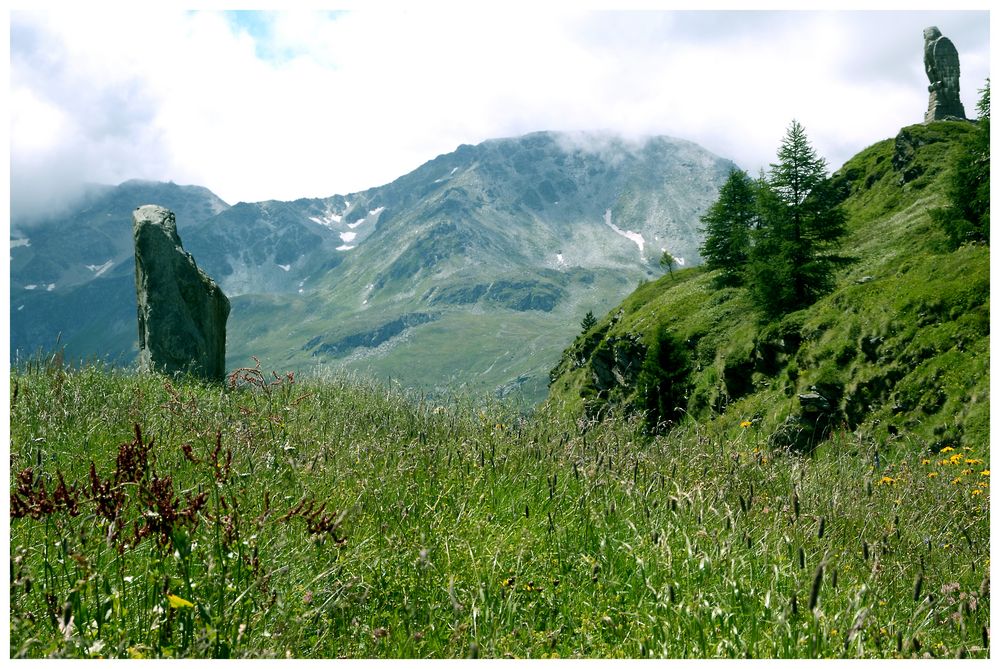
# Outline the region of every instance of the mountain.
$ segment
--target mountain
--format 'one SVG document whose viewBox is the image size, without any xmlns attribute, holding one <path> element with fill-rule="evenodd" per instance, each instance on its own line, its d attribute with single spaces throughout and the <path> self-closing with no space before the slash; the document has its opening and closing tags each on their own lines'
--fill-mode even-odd
<svg viewBox="0 0 1000 669">
<path fill-rule="evenodd" d="M 93 185 L 73 212 L 66 216 L 26 224 L 12 220 L 10 257 L 11 273 L 10 349 L 12 357 L 30 355 L 38 349 L 51 350 L 60 341 L 72 355 L 106 357 L 124 361 L 133 359 L 137 351 L 134 270 L 134 251 L 131 228 L 131 213 L 136 207 L 155 201 L 176 212 L 180 231 L 184 233 L 198 221 L 207 219 L 227 209 L 228 205 L 208 190 L 201 187 L 133 180 L 116 187 Z"/>
<path fill-rule="evenodd" d="M 837 275 L 835 289 L 813 305 L 774 322 L 760 322 L 745 288 L 714 288 L 715 273 L 701 267 L 685 270 L 641 286 L 569 346 L 551 373 L 550 405 L 575 415 L 630 411 L 642 404 L 638 380 L 647 351 L 665 329 L 681 341 L 692 368 L 684 411 L 702 426 L 740 433 L 741 426 L 771 437 L 772 443 L 802 446 L 831 429 L 834 442 L 847 431 L 864 443 L 895 445 L 922 443 L 936 450 L 989 444 L 989 246 L 969 243 L 955 249 L 931 212 L 946 205 L 951 157 L 974 125 L 967 122 L 937 122 L 904 128 L 897 137 L 874 144 L 847 162 L 831 179 L 847 215 L 848 231 L 841 252 L 851 260 Z"/>
<path fill-rule="evenodd" d="M 585 311 L 608 309 L 639 282 L 659 276 L 658 258 L 665 249 L 687 266 L 699 262 L 699 219 L 733 165 L 689 142 L 663 137 L 632 141 L 608 134 L 541 133 L 468 145 L 436 158 L 387 185 L 352 194 L 284 202 L 238 203 L 230 208 L 200 189 L 204 202 L 176 211 L 184 246 L 232 299 L 227 355 L 230 367 L 245 365 L 254 354 L 272 369 L 344 367 L 391 377 L 406 385 L 428 389 L 521 390 L 531 402 L 544 395 L 548 370 L 574 334 Z M 39 259 L 49 256 L 82 279 L 66 287 L 37 267 L 30 279 L 37 286 L 57 284 L 47 296 L 27 289 L 26 261 L 12 267 L 12 349 L 51 345 L 60 330 L 69 354 L 122 355 L 134 349 L 134 301 L 124 280 L 131 277 L 129 221 L 132 203 L 121 191 L 128 183 L 95 197 L 86 218 L 116 219 L 122 244 L 112 253 L 72 254 L 35 240 L 40 231 L 72 226 L 83 214 L 32 228 L 11 240 L 14 259 L 28 249 Z M 106 306 L 96 327 L 92 317 L 66 318 L 78 302 Z M 88 223 L 74 234 L 89 241 L 100 231 Z M 159 192 L 146 192 L 147 201 L 172 208 Z"/>
</svg>

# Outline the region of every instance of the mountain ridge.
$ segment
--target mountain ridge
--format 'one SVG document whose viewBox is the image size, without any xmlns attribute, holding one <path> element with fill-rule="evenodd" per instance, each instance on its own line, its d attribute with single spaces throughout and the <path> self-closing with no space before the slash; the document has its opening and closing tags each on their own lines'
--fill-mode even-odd
<svg viewBox="0 0 1000 669">
<path fill-rule="evenodd" d="M 408 384 L 438 389 L 475 368 L 507 371 L 472 383 L 477 389 L 502 388 L 532 369 L 534 401 L 544 392 L 545 356 L 557 356 L 582 313 L 623 296 L 637 281 L 656 277 L 661 249 L 697 263 L 698 218 L 733 165 L 685 140 L 661 137 L 630 141 L 599 133 L 568 135 L 545 131 L 461 146 L 384 185 L 345 195 L 228 205 L 202 187 L 164 186 L 164 198 L 147 182 L 132 180 L 105 191 L 105 218 L 114 219 L 118 245 L 109 257 L 80 254 L 101 233 L 101 223 L 78 212 L 72 217 L 32 227 L 25 241 L 12 240 L 12 324 L 12 351 L 52 345 L 58 331 L 71 354 L 117 355 L 127 361 L 134 350 L 127 334 L 133 313 L 123 306 L 132 272 L 126 210 L 141 192 L 175 211 L 185 247 L 233 300 L 228 366 L 241 366 L 253 354 L 275 367 L 343 366 L 351 354 L 336 342 L 377 340 L 368 336 L 394 322 L 407 322 L 408 347 L 384 347 L 389 359 L 365 352 L 363 371 L 402 379 Z M 512 355 L 509 365 L 480 365 L 472 346 L 460 354 L 451 369 L 437 372 L 416 354 L 441 345 L 449 327 L 459 339 L 470 332 L 468 315 L 481 317 L 472 340 L 492 339 L 504 320 L 527 318 L 534 325 L 513 327 L 541 347 L 528 363 L 509 347 L 487 346 L 483 356 Z M 30 254 L 43 259 L 47 245 L 80 275 L 77 282 L 47 281 L 40 265 L 30 281 L 57 285 L 44 299 L 29 291 L 26 246 L 34 244 Z M 100 299 L 101 293 L 110 296 L 98 315 L 108 324 L 104 330 L 73 326 L 75 302 Z M 562 333 L 563 341 L 544 345 L 535 330 Z M 419 323 L 406 315 L 432 312 L 436 317 Z M 75 256 L 53 242 L 57 237 L 76 248 Z M 68 239 L 63 233 L 68 221 L 81 221 Z M 400 359 L 402 349 L 416 346 L 409 360 Z M 417 358 L 419 371 L 406 375 Z M 24 309 L 43 312 L 29 318 Z"/>
</svg>

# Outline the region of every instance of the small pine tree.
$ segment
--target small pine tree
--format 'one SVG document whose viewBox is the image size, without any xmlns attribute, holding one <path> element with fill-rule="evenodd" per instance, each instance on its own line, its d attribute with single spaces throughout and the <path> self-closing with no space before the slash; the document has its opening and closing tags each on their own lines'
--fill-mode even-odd
<svg viewBox="0 0 1000 669">
<path fill-rule="evenodd" d="M 598 322 L 595 316 L 592 311 L 588 311 L 584 317 L 581 323 L 582 332 L 585 333 Z"/>
<path fill-rule="evenodd" d="M 648 349 L 637 378 L 637 395 L 645 411 L 647 427 L 652 431 L 656 431 L 679 420 L 686 408 L 690 384 L 691 365 L 683 341 L 666 329 L 662 328 Z"/>
<path fill-rule="evenodd" d="M 837 257 L 830 253 L 845 232 L 845 217 L 839 206 L 840 199 L 827 177 L 825 160 L 819 157 L 809 144 L 802 126 L 794 119 L 778 152 L 779 162 L 770 166 L 765 187 L 758 195 L 760 226 L 755 232 L 750 261 L 751 294 L 766 316 L 771 317 L 806 306 L 831 288 Z"/>
<path fill-rule="evenodd" d="M 751 242 L 751 230 L 757 225 L 758 215 L 756 187 L 752 179 L 742 170 L 734 169 L 720 190 L 718 199 L 700 219 L 704 226 L 705 240 L 700 250 L 708 269 L 721 271 L 717 282 L 722 285 L 740 285 L 743 281 L 743 273 L 749 257 Z"/>
</svg>

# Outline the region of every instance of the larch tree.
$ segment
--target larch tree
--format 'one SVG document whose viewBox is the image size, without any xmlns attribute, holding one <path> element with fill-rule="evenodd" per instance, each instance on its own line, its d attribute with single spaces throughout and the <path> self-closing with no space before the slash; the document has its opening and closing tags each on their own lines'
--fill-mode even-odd
<svg viewBox="0 0 1000 669">
<path fill-rule="evenodd" d="M 838 257 L 831 253 L 845 232 L 845 217 L 839 206 L 840 198 L 831 186 L 826 169 L 826 161 L 818 156 L 807 140 L 803 126 L 793 120 L 778 151 L 778 162 L 771 165 L 766 177 L 766 186 L 759 194 L 760 227 L 755 231 L 749 266 L 750 287 L 753 297 L 766 316 L 775 316 L 807 306 L 831 288 Z"/>
<path fill-rule="evenodd" d="M 707 268 L 720 271 L 718 284 L 734 286 L 743 283 L 745 267 L 750 256 L 751 232 L 758 222 L 757 187 L 753 180 L 743 170 L 733 169 L 724 185 L 720 189 L 718 198 L 701 218 L 705 240 L 700 249 Z"/>
</svg>

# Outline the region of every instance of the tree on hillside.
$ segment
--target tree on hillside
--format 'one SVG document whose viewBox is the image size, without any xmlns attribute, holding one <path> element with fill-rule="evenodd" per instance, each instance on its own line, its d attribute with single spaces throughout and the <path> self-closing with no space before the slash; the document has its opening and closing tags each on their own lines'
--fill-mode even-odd
<svg viewBox="0 0 1000 669">
<path fill-rule="evenodd" d="M 670 426 L 681 418 L 687 406 L 687 398 L 691 385 L 691 364 L 683 341 L 664 327 L 656 333 L 656 338 L 648 348 L 637 378 L 636 386 L 637 396 L 644 410 L 647 427 L 654 432 Z"/>
<path fill-rule="evenodd" d="M 592 311 L 588 311 L 583 319 L 581 323 L 582 332 L 586 333 L 586 332 L 598 322 L 595 316 Z"/>
<path fill-rule="evenodd" d="M 708 269 L 721 271 L 718 281 L 721 285 L 740 285 L 743 281 L 743 273 L 749 257 L 751 242 L 751 230 L 757 223 L 757 209 L 756 184 L 743 170 L 733 169 L 726 182 L 720 190 L 718 199 L 701 218 L 706 236 L 700 251 L 705 260 Z"/>
<path fill-rule="evenodd" d="M 668 271 L 672 279 L 673 277 L 673 269 L 677 263 L 676 259 L 667 251 L 665 249 L 659 261 L 660 266 Z"/>
<path fill-rule="evenodd" d="M 761 218 L 758 229 L 754 233 L 748 271 L 752 296 L 766 316 L 776 316 L 808 305 L 831 288 L 837 257 L 830 253 L 845 232 L 845 216 L 838 206 L 840 198 L 831 186 L 826 170 L 826 163 L 809 144 L 802 126 L 793 120 L 778 151 L 778 162 L 771 165 L 766 177 L 766 187 L 758 193 L 758 205 Z"/>
<path fill-rule="evenodd" d="M 978 117 L 976 129 L 969 133 L 956 150 L 948 186 L 949 206 L 933 211 L 931 216 L 943 226 L 954 248 L 966 242 L 989 242 L 990 160 L 990 87 L 988 78 L 977 105 Z"/>
</svg>

